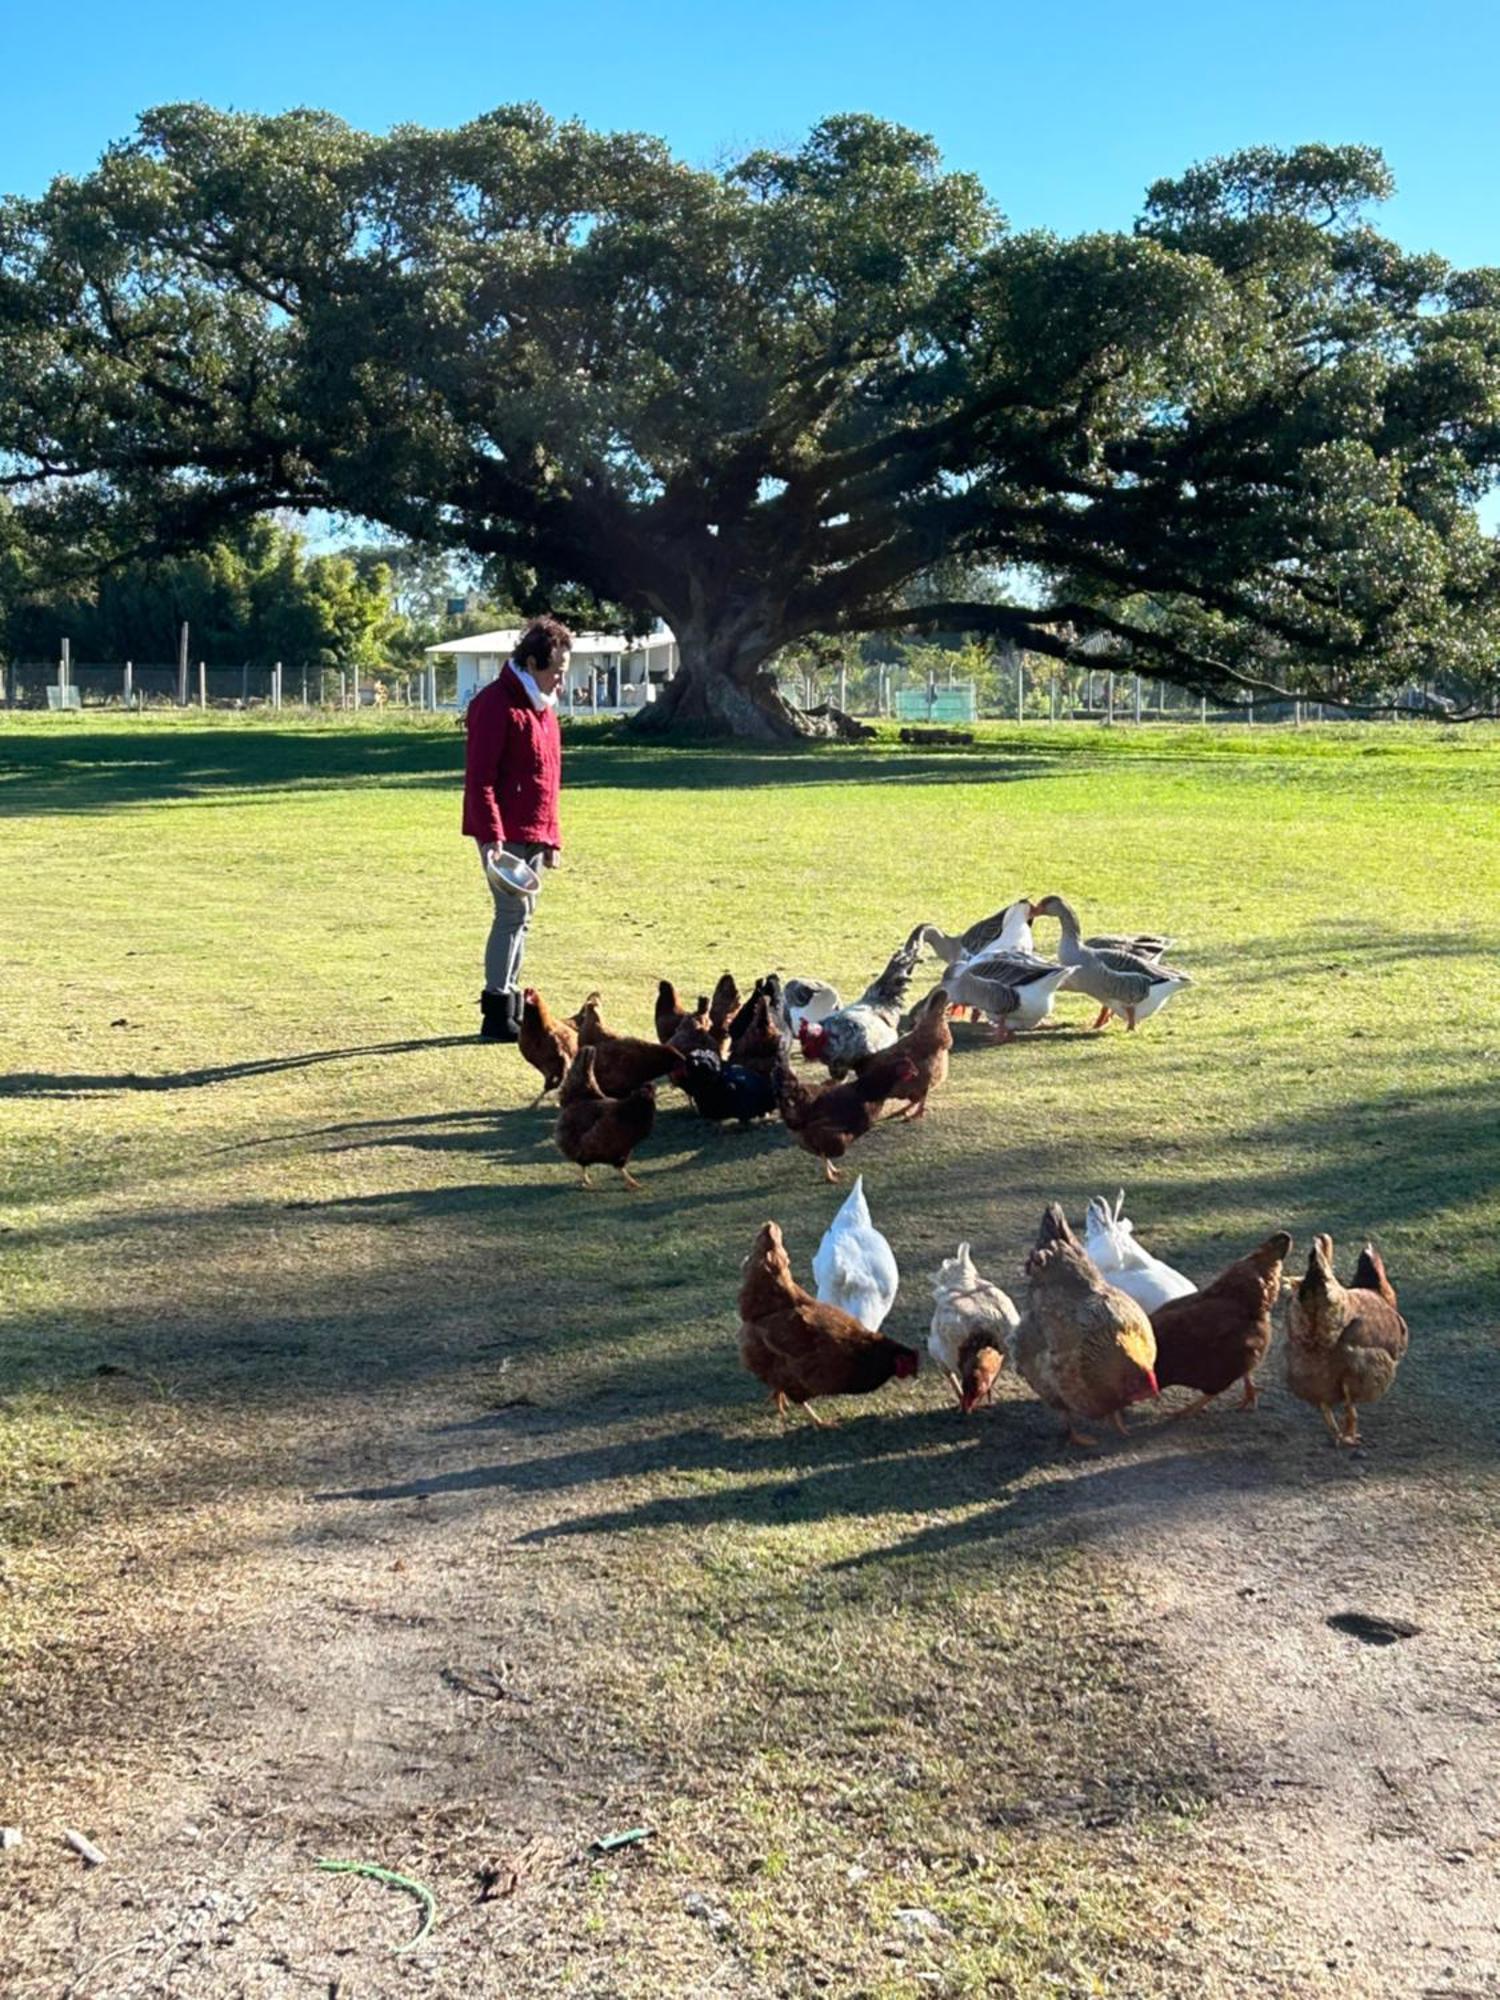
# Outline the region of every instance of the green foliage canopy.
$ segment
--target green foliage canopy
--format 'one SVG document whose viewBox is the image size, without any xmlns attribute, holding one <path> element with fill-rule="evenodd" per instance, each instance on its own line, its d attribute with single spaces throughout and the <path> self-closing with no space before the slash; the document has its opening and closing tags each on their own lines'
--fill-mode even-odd
<svg viewBox="0 0 1500 2000">
<path fill-rule="evenodd" d="M 75 659 L 88 662 L 163 662 L 176 659 L 180 624 L 189 623 L 195 655 L 222 663 L 325 665 L 367 670 L 387 664 L 404 626 L 392 602 L 389 570 L 336 554 L 309 555 L 300 534 L 261 516 L 182 554 L 117 564 L 90 578 L 47 589 L 43 578 L 23 566 L 13 539 L 10 571 L 0 555 L 0 654 L 15 659 L 53 659 L 61 634 L 70 637 Z M 4 546 L 4 520 L 0 518 L 0 547 Z"/>
<path fill-rule="evenodd" d="M 1360 146 L 1248 151 L 1154 186 L 1132 235 L 1012 235 L 973 178 L 946 172 L 930 140 L 868 117 L 829 118 L 794 152 L 757 151 L 720 173 L 686 167 L 653 138 L 595 133 L 519 105 L 450 132 L 358 133 L 320 112 L 261 118 L 179 105 L 154 112 L 88 176 L 0 211 L 0 467 L 40 541 L 97 562 L 127 543 L 182 543 L 265 507 L 333 507 L 411 540 L 479 556 L 523 609 L 575 592 L 638 622 L 661 617 L 680 638 L 686 671 L 644 720 L 777 733 L 798 726 L 766 670 L 775 651 L 816 634 L 964 628 L 1065 658 L 1082 632 L 1108 632 L 1138 667 L 1217 694 L 1251 688 L 1376 701 L 1417 674 L 1493 681 L 1500 646 L 1500 563 L 1473 510 L 1500 460 L 1500 276 L 1401 252 L 1365 219 L 1391 185 L 1379 156 Z M 908 596 L 912 580 L 941 564 L 1003 572 L 1016 586 L 993 601 Z"/>
</svg>

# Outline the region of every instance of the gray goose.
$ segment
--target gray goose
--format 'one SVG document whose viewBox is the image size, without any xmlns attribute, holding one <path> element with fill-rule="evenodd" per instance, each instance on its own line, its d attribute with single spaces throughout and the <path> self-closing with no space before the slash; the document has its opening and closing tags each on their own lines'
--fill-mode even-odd
<svg viewBox="0 0 1500 2000">
<path fill-rule="evenodd" d="M 1160 959 L 1134 951 L 1100 946 L 1082 941 L 1077 915 L 1063 898 L 1052 893 L 1032 905 L 1031 917 L 1053 916 L 1061 926 L 1058 961 L 1072 970 L 1071 987 L 1101 1004 L 1094 1028 L 1104 1027 L 1112 1013 L 1121 1016 L 1131 1030 L 1167 1003 L 1181 988 L 1191 983 L 1187 975 L 1163 963 Z"/>
<path fill-rule="evenodd" d="M 1072 968 L 1025 952 L 992 952 L 982 958 L 949 968 L 942 981 L 951 1002 L 987 1015 L 997 1023 L 994 1038 L 998 1043 L 1012 1039 L 1016 1030 L 1033 1028 L 1050 1013 L 1056 992 L 1073 978 Z"/>
</svg>

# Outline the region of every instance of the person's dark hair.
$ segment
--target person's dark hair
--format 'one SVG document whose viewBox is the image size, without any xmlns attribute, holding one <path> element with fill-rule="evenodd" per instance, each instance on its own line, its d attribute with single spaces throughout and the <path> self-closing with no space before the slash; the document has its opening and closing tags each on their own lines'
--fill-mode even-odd
<svg viewBox="0 0 1500 2000">
<path fill-rule="evenodd" d="M 517 665 L 529 671 L 562 665 L 572 646 L 573 634 L 562 622 L 550 616 L 544 616 L 535 620 L 526 630 L 517 645 L 513 656 Z"/>
</svg>

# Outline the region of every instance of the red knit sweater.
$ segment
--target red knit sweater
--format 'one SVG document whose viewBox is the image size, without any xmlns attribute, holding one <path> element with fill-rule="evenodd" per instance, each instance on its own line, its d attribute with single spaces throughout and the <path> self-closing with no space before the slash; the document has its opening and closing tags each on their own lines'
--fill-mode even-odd
<svg viewBox="0 0 1500 2000">
<path fill-rule="evenodd" d="M 561 737 L 556 710 L 535 708 L 512 666 L 508 662 L 496 680 L 473 697 L 466 712 L 467 742 L 463 832 L 485 845 L 507 840 L 562 848 L 557 811 L 561 774 Z"/>
</svg>

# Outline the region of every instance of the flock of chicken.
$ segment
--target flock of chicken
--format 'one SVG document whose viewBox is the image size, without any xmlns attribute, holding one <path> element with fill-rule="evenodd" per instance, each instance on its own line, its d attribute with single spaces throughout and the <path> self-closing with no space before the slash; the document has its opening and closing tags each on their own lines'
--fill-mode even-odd
<svg viewBox="0 0 1500 2000">
<path fill-rule="evenodd" d="M 1335 1276 L 1332 1238 L 1317 1236 L 1301 1283 L 1285 1285 L 1282 1273 L 1293 1239 L 1279 1230 L 1202 1288 L 1143 1249 L 1124 1215 L 1122 1191 L 1113 1207 L 1101 1198 L 1090 1202 L 1082 1244 L 1057 1204 L 1048 1205 L 1025 1267 L 1026 1310 L 976 1269 L 966 1243 L 935 1272 L 928 1352 L 945 1374 L 965 1415 L 990 1398 L 1006 1363 L 1065 1420 L 1068 1442 L 1093 1445 L 1079 1422 L 1109 1420 L 1123 1433 L 1125 1408 L 1175 1386 L 1197 1392 L 1172 1418 L 1195 1416 L 1238 1381 L 1246 1409 L 1259 1397 L 1253 1375 L 1271 1347 L 1274 1313 L 1285 1296 L 1287 1387 L 1320 1410 L 1336 1444 L 1359 1445 L 1358 1405 L 1379 1400 L 1392 1384 L 1409 1336 L 1379 1254 L 1366 1244 L 1346 1287 Z M 782 1414 L 794 1402 L 821 1424 L 811 1404 L 824 1396 L 868 1393 L 919 1370 L 919 1352 L 879 1332 L 897 1296 L 900 1275 L 890 1244 L 872 1223 L 860 1179 L 835 1218 L 813 1259 L 814 1295 L 796 1283 L 779 1226 L 764 1224 L 747 1261 L 739 1298 L 741 1355 L 747 1369 L 765 1383 Z"/>
<path fill-rule="evenodd" d="M 682 1006 L 671 981 L 659 983 L 652 1040 L 619 1034 L 604 1025 L 597 992 L 567 1019 L 554 1016 L 534 987 L 525 989 L 519 1051 L 542 1075 L 541 1098 L 560 1090 L 556 1141 L 588 1186 L 591 1165 L 613 1165 L 635 1189 L 629 1159 L 654 1128 L 656 1084 L 667 1078 L 680 1086 L 702 1117 L 746 1123 L 778 1113 L 794 1138 L 823 1163 L 826 1179 L 838 1179 L 836 1163 L 891 1105 L 906 1119 L 924 1117 L 930 1094 L 946 1080 L 952 1042 L 949 1015 L 963 1011 L 989 1018 L 999 1041 L 1042 1023 L 1064 985 L 1098 1003 L 1097 1028 L 1118 1014 L 1132 1030 L 1190 982 L 1162 958 L 1171 940 L 1155 934 L 1083 939 L 1074 910 L 1055 894 L 1036 902 L 1020 898 L 956 938 L 927 923 L 914 929 L 858 1000 L 846 1006 L 826 982 L 767 975 L 744 1002 L 729 972 L 692 1009 Z M 903 1022 L 903 1007 L 919 961 L 928 950 L 947 964 L 941 982 Z M 794 1039 L 807 1059 L 825 1064 L 832 1082 L 812 1092 L 790 1066 Z M 1033 950 L 1032 923 L 1045 915 L 1060 925 L 1059 957 L 1050 961 Z"/>
<path fill-rule="evenodd" d="M 1172 940 L 1151 933 L 1083 938 L 1075 911 L 1059 896 L 1019 899 L 958 936 L 919 924 L 857 1001 L 847 1006 L 825 982 L 766 975 L 744 1000 L 729 972 L 690 1009 L 663 979 L 654 1006 L 654 1040 L 615 1033 L 604 1024 L 598 992 L 570 1017 L 555 1017 L 534 987 L 524 992 L 519 1051 L 543 1078 L 537 1102 L 559 1090 L 556 1144 L 589 1187 L 591 1166 L 612 1165 L 636 1189 L 629 1160 L 654 1129 L 656 1085 L 670 1079 L 706 1120 L 746 1124 L 778 1113 L 791 1136 L 837 1181 L 837 1163 L 891 1106 L 903 1120 L 919 1119 L 948 1074 L 952 1015 L 965 1010 L 991 1021 L 997 1042 L 1042 1022 L 1065 987 L 1097 1003 L 1096 1029 L 1116 1015 L 1132 1030 L 1191 982 L 1164 960 Z M 1123 1432 L 1126 1407 L 1176 1385 L 1197 1392 L 1179 1416 L 1194 1414 L 1238 1381 L 1247 1407 L 1256 1401 L 1254 1373 L 1271 1345 L 1273 1311 L 1286 1294 L 1288 1387 L 1320 1409 L 1336 1443 L 1358 1445 L 1357 1406 L 1386 1394 L 1408 1338 L 1379 1255 L 1367 1244 L 1346 1287 L 1335 1277 L 1331 1238 L 1318 1236 L 1300 1284 L 1282 1281 L 1292 1237 L 1279 1231 L 1201 1289 L 1142 1249 L 1119 1209 L 1092 1202 L 1081 1244 L 1057 1204 L 1049 1205 L 1025 1267 L 1026 1311 L 975 1270 L 966 1245 L 936 1273 L 929 1348 L 967 1414 L 990 1396 L 1007 1360 L 1040 1398 L 1065 1416 L 1069 1441 L 1093 1444 L 1079 1423 L 1110 1419 Z M 796 1283 L 779 1226 L 765 1224 L 747 1261 L 740 1296 L 742 1358 L 783 1411 L 832 1395 L 867 1393 L 918 1370 L 919 1352 L 880 1333 L 896 1294 L 897 1268 L 889 1245 L 874 1227 L 858 1180 L 814 1259 L 815 1297 Z M 908 990 L 924 952 L 945 962 L 941 982 L 903 1019 Z M 1042 916 L 1060 924 L 1057 960 L 1036 953 L 1031 925 Z M 793 1043 L 831 1079 L 815 1092 L 791 1066 Z"/>
</svg>

